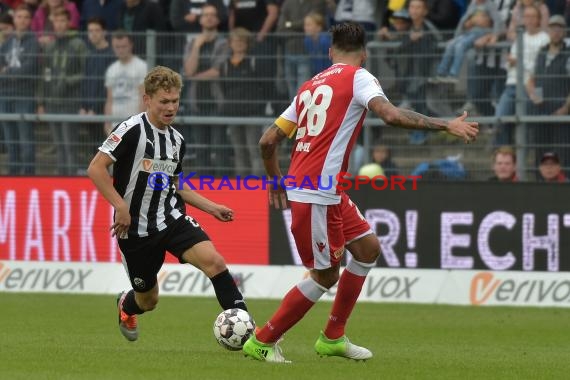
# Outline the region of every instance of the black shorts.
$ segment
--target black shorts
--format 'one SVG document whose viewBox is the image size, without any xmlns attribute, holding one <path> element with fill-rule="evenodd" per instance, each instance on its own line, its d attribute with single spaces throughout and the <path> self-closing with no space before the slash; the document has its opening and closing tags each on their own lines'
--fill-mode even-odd
<svg viewBox="0 0 570 380">
<path fill-rule="evenodd" d="M 179 262 L 183 262 L 182 255 L 184 252 L 198 243 L 210 240 L 208 236 L 202 229 L 198 223 L 190 216 L 186 216 L 178 219 L 171 225 L 164 230 L 149 236 L 143 237 L 130 237 L 127 239 L 118 239 L 118 243 L 123 257 L 123 263 L 127 271 L 134 290 L 138 292 L 145 292 L 151 290 L 155 285 L 157 281 L 157 275 L 164 263 L 166 250 L 178 258 Z"/>
</svg>

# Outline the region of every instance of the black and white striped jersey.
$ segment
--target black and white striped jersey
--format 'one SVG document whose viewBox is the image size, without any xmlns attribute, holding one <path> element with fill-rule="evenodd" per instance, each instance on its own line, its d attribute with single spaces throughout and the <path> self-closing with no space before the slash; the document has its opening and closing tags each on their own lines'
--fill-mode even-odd
<svg viewBox="0 0 570 380">
<path fill-rule="evenodd" d="M 109 155 L 114 160 L 113 171 L 113 185 L 129 206 L 131 218 L 129 236 L 135 236 L 144 237 L 159 231 L 163 230 L 177 219 L 186 215 L 184 202 L 176 190 L 177 185 L 172 179 L 167 187 L 161 190 L 149 185 L 149 176 L 161 178 L 154 173 L 160 172 L 166 173 L 170 178 L 182 172 L 182 162 L 185 152 L 184 140 L 181 134 L 170 126 L 162 130 L 155 127 L 149 122 L 147 115 L 143 112 L 130 118 L 116 126 L 116 127 L 98 150 Z"/>
</svg>

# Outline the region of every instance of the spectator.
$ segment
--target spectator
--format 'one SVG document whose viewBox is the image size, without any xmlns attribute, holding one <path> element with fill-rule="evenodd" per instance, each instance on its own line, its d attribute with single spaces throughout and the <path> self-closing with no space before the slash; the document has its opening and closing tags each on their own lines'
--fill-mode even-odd
<svg viewBox="0 0 570 380">
<path fill-rule="evenodd" d="M 8 7 L 11 11 L 12 12 L 24 1 L 22 0 L 0 0 L 0 3 Z"/>
<path fill-rule="evenodd" d="M 23 4 L 27 5 L 29 9 L 30 9 L 32 14 L 32 18 L 38 8 L 40 4 L 40 0 L 23 0 Z"/>
<path fill-rule="evenodd" d="M 30 10 L 24 5 L 19 5 L 14 12 L 14 31 L 0 47 L 0 113 L 23 114 L 33 114 L 35 110 L 35 83 L 38 72 L 38 60 L 39 48 L 36 37 L 30 30 L 32 15 Z M 33 175 L 35 171 L 35 146 L 33 126 L 32 122 L 21 120 L 1 123 L 8 154 L 8 174 L 13 175 L 23 174 L 28 175 Z"/>
<path fill-rule="evenodd" d="M 396 80 L 395 85 L 398 94 L 402 96 L 401 102 L 398 106 L 411 110 L 412 106 L 405 93 L 406 80 L 405 75 L 408 70 L 409 58 L 404 51 L 404 39 L 411 29 L 412 21 L 408 12 L 405 8 L 391 14 L 389 21 L 389 26 L 385 26 L 380 29 L 377 34 L 378 39 L 395 43 L 390 47 L 383 48 L 377 53 L 371 53 L 377 59 L 383 56 L 385 57 L 385 63 L 394 71 Z M 410 134 L 413 135 L 417 132 L 422 136 L 425 134 L 421 131 L 414 131 Z M 376 70 L 382 70 L 382 65 L 379 61 Z"/>
<path fill-rule="evenodd" d="M 564 17 L 567 5 L 567 0 L 546 0 L 544 1 L 549 10 L 549 14 L 552 15 L 561 15 Z"/>
<path fill-rule="evenodd" d="M 562 170 L 561 163 L 558 154 L 554 152 L 547 152 L 542 155 L 540 162 L 539 169 L 540 176 L 539 179 L 540 182 L 558 183 L 565 183 L 569 181 L 566 176 Z"/>
<path fill-rule="evenodd" d="M 134 46 L 133 53 L 138 56 L 146 58 L 146 31 L 151 30 L 159 32 L 167 31 L 167 25 L 163 10 L 157 2 L 146 0 L 125 0 L 119 11 L 119 24 L 118 28 L 130 33 Z M 166 35 L 157 42 L 158 49 L 168 49 L 169 43 Z M 162 50 L 158 50 L 158 57 L 163 58 Z"/>
<path fill-rule="evenodd" d="M 456 28 L 461 17 L 461 12 L 455 0 L 427 0 L 428 12 L 427 19 L 433 23 L 438 29 L 443 31 L 452 30 Z"/>
<path fill-rule="evenodd" d="M 402 9 L 391 14 L 391 16 L 389 19 L 389 26 L 382 27 L 377 33 L 379 40 L 389 40 L 387 41 L 403 40 L 404 35 L 410 30 L 412 24 L 412 20 L 409 13 L 406 9 Z"/>
<path fill-rule="evenodd" d="M 378 29 L 378 8 L 379 2 L 376 0 L 361 0 L 357 1 L 353 0 L 339 0 L 337 3 L 335 15 L 335 22 L 340 23 L 350 21 L 356 22 L 362 25 L 362 26 L 367 33 L 372 33 Z"/>
<path fill-rule="evenodd" d="M 227 30 L 227 10 L 223 0 L 172 0 L 169 14 L 170 22 L 174 30 L 178 32 L 195 33 L 199 33 L 201 29 L 200 22 L 199 22 L 203 7 L 206 4 L 216 6 L 220 20 L 221 30 Z"/>
<path fill-rule="evenodd" d="M 305 49 L 305 53 L 310 56 L 310 75 L 313 76 L 322 71 L 331 65 L 331 62 L 328 53 L 329 49 L 331 46 L 331 39 L 330 34 L 324 32 L 325 24 L 325 18 L 320 14 L 315 12 L 311 12 L 304 18 L 304 28 L 305 36 L 304 41 Z"/>
<path fill-rule="evenodd" d="M 144 79 L 148 70 L 147 63 L 137 56 L 133 54 L 133 42 L 129 34 L 121 30 L 116 30 L 112 36 L 112 48 L 117 60 L 108 67 L 105 74 L 106 100 L 104 110 L 106 115 L 110 115 L 117 116 L 117 119 L 123 119 L 129 116 L 137 114 L 145 109 L 143 102 L 144 86 Z M 112 123 L 108 121 L 105 125 L 105 134 L 109 135 L 112 129 Z"/>
<path fill-rule="evenodd" d="M 227 41 L 218 31 L 219 21 L 217 7 L 207 4 L 203 8 L 200 18 L 202 32 L 190 41 L 186 47 L 184 57 L 184 71 L 186 78 L 191 80 L 189 90 L 190 102 L 190 115 L 205 116 L 220 115 L 223 97 L 221 87 L 217 77 L 216 68 L 221 66 L 228 59 L 229 51 Z M 197 170 L 203 170 L 207 168 L 223 166 L 223 161 L 228 158 L 223 156 L 219 148 L 223 143 L 226 133 L 226 126 L 194 125 L 190 128 L 191 136 L 185 136 L 185 140 L 192 141 L 196 144 L 196 160 Z M 212 149 L 213 144 L 218 149 Z"/>
<path fill-rule="evenodd" d="M 454 112 L 461 114 L 464 110 L 474 115 L 479 115 L 490 116 L 494 114 L 494 108 L 493 104 L 497 101 L 504 88 L 504 79 L 506 72 L 501 66 L 501 61 L 504 57 L 504 51 L 496 46 L 497 42 L 501 39 L 503 39 L 506 32 L 506 27 L 510 14 L 511 4 L 516 0 L 502 0 L 498 2 L 495 1 L 500 18 L 500 27 L 496 28 L 492 31 L 477 39 L 474 43 L 475 48 L 473 58 L 468 60 L 467 87 L 466 102 Z"/>
<path fill-rule="evenodd" d="M 14 28 L 12 15 L 8 13 L 0 13 L 0 45 L 6 40 L 9 38 L 12 33 Z"/>
<path fill-rule="evenodd" d="M 3 2 L 0 1 L 0 15 L 9 14 L 11 9 L 10 8 L 8 5 Z"/>
<path fill-rule="evenodd" d="M 395 175 L 399 175 L 399 170 L 397 166 L 393 161 L 391 155 L 391 151 L 388 146 L 379 144 L 374 146 L 372 152 L 372 162 L 380 165 L 383 169 L 386 176 Z"/>
<path fill-rule="evenodd" d="M 513 148 L 509 146 L 502 146 L 497 149 L 494 153 L 493 158 L 493 168 L 494 176 L 489 179 L 489 181 L 508 182 L 518 182 L 518 178 L 516 172 L 516 154 Z"/>
<path fill-rule="evenodd" d="M 459 74 L 467 51 L 473 47 L 476 40 L 485 35 L 492 30 L 495 35 L 498 35 L 502 28 L 502 23 L 495 3 L 491 0 L 473 0 L 469 6 L 465 14 L 461 19 L 454 34 L 454 38 L 447 43 L 445 51 L 441 61 L 437 68 L 437 77 L 435 81 L 456 84 L 459 79 Z"/>
<path fill-rule="evenodd" d="M 534 71 L 536 60 L 538 53 L 543 46 L 549 43 L 549 38 L 548 34 L 540 29 L 541 22 L 540 20 L 541 14 L 539 8 L 534 5 L 525 6 L 524 12 L 523 21 L 526 30 L 523 36 L 523 61 L 518 64 L 516 60 L 517 54 L 516 44 L 512 44 L 507 60 L 507 76 L 505 88 L 501 95 L 496 109 L 495 116 L 498 117 L 513 115 L 515 110 L 516 89 L 517 75 L 517 66 L 521 66 L 523 70 L 524 84 L 527 84 L 531 75 Z M 503 145 L 512 143 L 512 126 L 509 124 L 503 124 L 499 122 L 496 126 L 495 146 Z M 528 95 L 525 90 L 525 97 L 524 101 L 528 101 Z"/>
<path fill-rule="evenodd" d="M 519 23 L 524 24 L 524 20 L 520 20 L 520 16 L 524 14 L 524 11 L 527 7 L 532 6 L 536 7 L 540 13 L 540 19 L 539 30 L 546 32 L 547 30 L 550 13 L 547 7 L 542 0 L 517 0 L 511 12 L 511 16 L 510 21 L 508 25 L 507 36 L 508 41 L 514 41 L 516 37 L 516 28 Z"/>
<path fill-rule="evenodd" d="M 107 39 L 107 31 L 104 19 L 96 17 L 87 21 L 88 53 L 86 60 L 86 71 L 89 75 L 82 84 L 82 95 L 83 105 L 80 111 L 81 114 L 95 115 L 104 113 L 104 105 L 106 100 L 105 78 L 105 74 L 108 68 L 113 62 L 115 58 L 115 54 Z"/>
<path fill-rule="evenodd" d="M 279 15 L 279 4 L 282 0 L 230 0 L 229 25 L 230 30 L 236 27 L 242 27 L 254 33 L 255 33 L 255 41 L 258 43 L 264 42 L 267 36 L 274 31 Z"/>
<path fill-rule="evenodd" d="M 229 35 L 230 57 L 215 69 L 222 80 L 222 86 L 224 101 L 222 111 L 223 116 L 242 117 L 250 117 L 259 115 L 264 105 L 260 96 L 260 82 L 256 79 L 258 75 L 256 58 L 249 55 L 249 47 L 253 41 L 251 33 L 244 28 L 238 27 L 232 30 Z M 228 125 L 230 139 L 233 146 L 235 170 L 236 175 L 263 175 L 263 168 L 258 149 L 258 142 L 261 136 L 261 127 L 254 125 Z M 244 94 L 248 94 L 247 100 L 244 99 Z"/>
<path fill-rule="evenodd" d="M 76 31 L 71 31 L 71 12 L 65 8 L 60 8 L 50 12 L 50 21 L 54 27 L 55 40 L 47 46 L 43 58 L 43 79 L 39 85 L 38 113 L 61 114 L 77 114 L 81 106 L 81 85 L 84 79 L 87 49 L 85 44 Z M 61 151 L 57 151 L 59 175 L 75 175 L 80 167 L 84 167 L 77 156 L 78 132 L 77 127 L 67 122 L 59 123 L 51 122 L 50 127 L 55 146 L 61 146 Z"/>
<path fill-rule="evenodd" d="M 279 4 L 283 1 L 279 0 L 231 0 L 229 11 L 229 29 L 232 30 L 237 27 L 242 27 L 250 31 L 255 35 L 253 45 L 250 52 L 256 59 L 259 75 L 259 79 L 263 82 L 260 91 L 263 98 L 268 100 L 268 104 L 276 98 L 277 89 L 275 85 L 277 74 L 277 51 L 278 39 L 273 33 L 277 23 L 279 15 Z M 271 110 L 270 106 L 267 111 Z"/>
<path fill-rule="evenodd" d="M 410 0 L 407 12 L 411 20 L 411 26 L 408 32 L 402 36 L 402 44 L 397 54 L 402 57 L 402 61 L 396 67 L 397 74 L 400 79 L 399 83 L 403 97 L 400 107 L 411 109 L 424 114 L 428 114 L 426 86 L 427 88 L 427 80 L 436 63 L 432 53 L 437 50 L 437 45 L 441 40 L 441 35 L 432 23 L 426 19 L 427 7 L 425 0 Z M 410 132 L 410 144 L 422 144 L 427 140 L 428 134 L 424 131 L 417 130 Z"/>
<path fill-rule="evenodd" d="M 199 34 L 201 30 L 200 19 L 204 5 L 208 4 L 216 7 L 220 18 L 220 25 L 218 28 L 219 31 L 227 31 L 227 17 L 228 12 L 223 0 L 172 0 L 169 12 L 169 17 L 172 27 L 176 34 L 170 37 L 170 45 L 174 46 L 173 54 L 177 59 L 176 66 L 173 62 L 172 67 L 179 67 L 179 52 L 183 50 L 185 45 L 195 34 Z"/>
<path fill-rule="evenodd" d="M 292 98 L 296 95 L 297 90 L 306 80 L 310 78 L 310 63 L 308 57 L 305 53 L 303 39 L 302 35 L 304 26 L 304 20 L 305 16 L 312 12 L 316 12 L 324 18 L 326 14 L 326 0 L 284 0 L 278 22 L 277 32 L 282 33 L 285 39 L 284 50 L 284 71 L 289 97 Z"/>
<path fill-rule="evenodd" d="M 86 72 L 88 74 L 82 84 L 82 106 L 79 112 L 82 115 L 100 115 L 104 114 L 104 107 L 106 100 L 105 75 L 107 69 L 114 60 L 114 53 L 107 39 L 107 33 L 104 19 L 98 17 L 87 20 L 88 52 L 86 60 Z M 91 141 L 102 141 L 101 135 L 105 129 L 97 128 L 90 124 L 89 128 Z"/>
<path fill-rule="evenodd" d="M 504 0 L 496 2 L 498 10 L 501 16 L 505 29 L 502 36 L 501 34 L 502 39 L 506 38 L 506 34 L 512 15 L 511 15 L 513 6 L 514 7 L 517 0 Z"/>
<path fill-rule="evenodd" d="M 42 1 L 35 13 L 33 17 L 31 29 L 36 33 L 40 45 L 45 48 L 49 43 L 53 41 L 55 37 L 51 34 L 54 30 L 50 15 L 55 10 L 62 7 L 68 11 L 70 15 L 70 21 L 68 29 L 78 29 L 80 24 L 80 15 L 75 3 L 67 0 L 42 0 Z"/>
<path fill-rule="evenodd" d="M 566 23 L 564 18 L 560 15 L 553 15 L 549 21 L 548 33 L 550 38 L 550 43 L 538 52 L 534 74 L 531 75 L 527 84 L 527 91 L 531 101 L 529 105 L 529 114 L 536 115 L 551 115 L 563 106 L 567 96 L 570 92 L 570 48 L 564 43 Z M 538 159 L 548 148 L 548 144 L 570 144 L 570 137 L 569 128 L 564 125 L 548 123 L 534 126 L 534 141 L 537 145 L 537 152 L 534 156 Z M 561 152 L 562 161 L 566 163 L 570 159 L 568 149 Z"/>
<path fill-rule="evenodd" d="M 123 4 L 123 0 L 83 0 L 80 21 L 81 30 L 86 30 L 88 26 L 88 21 L 93 18 L 99 18 L 104 20 L 106 27 L 104 29 L 111 32 L 119 28 L 119 23 L 118 14 Z"/>
</svg>

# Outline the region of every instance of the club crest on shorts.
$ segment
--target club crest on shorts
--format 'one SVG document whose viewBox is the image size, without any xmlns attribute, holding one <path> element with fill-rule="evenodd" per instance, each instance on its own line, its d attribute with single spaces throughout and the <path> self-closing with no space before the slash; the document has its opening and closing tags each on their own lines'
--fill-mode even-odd
<svg viewBox="0 0 570 380">
<path fill-rule="evenodd" d="M 135 286 L 136 287 L 141 289 L 145 287 L 145 281 L 142 279 L 138 277 L 135 277 L 133 281 Z"/>
<path fill-rule="evenodd" d="M 331 254 L 336 259 L 338 260 L 339 259 L 343 256 L 345 249 L 346 248 L 342 247 Z"/>
</svg>

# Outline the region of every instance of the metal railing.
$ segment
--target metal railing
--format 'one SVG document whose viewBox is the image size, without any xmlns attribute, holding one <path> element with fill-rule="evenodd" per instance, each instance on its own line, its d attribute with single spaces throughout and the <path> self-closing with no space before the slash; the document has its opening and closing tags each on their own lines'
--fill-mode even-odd
<svg viewBox="0 0 570 380">
<path fill-rule="evenodd" d="M 528 115 L 524 109 L 524 89 L 519 85 L 515 102 L 517 111 L 511 116 L 497 116 L 487 111 L 472 115 L 469 119 L 478 121 L 488 133 L 482 132 L 478 143 L 465 146 L 433 132 L 422 142 L 408 140 L 409 131 L 390 129 L 379 119 L 369 115 L 365 122 L 366 127 L 358 143 L 365 154 L 361 164 L 370 161 L 372 146 L 383 143 L 391 148 L 393 158 L 402 173 L 410 173 L 420 162 L 461 155 L 462 164 L 470 174 L 467 179 L 480 180 L 490 176 L 490 158 L 495 145 L 492 127 L 503 124 L 516 125 L 512 145 L 516 147 L 519 158 L 519 176 L 530 180 L 535 169 L 538 149 L 570 150 L 570 140 L 540 142 L 527 139 L 532 128 L 546 123 L 569 129 L 570 116 Z M 182 107 L 175 123 L 187 137 L 190 165 L 197 170 L 229 174 L 236 170 L 231 159 L 237 147 L 229 139 L 228 126 L 242 126 L 246 128 L 259 128 L 268 126 L 288 103 L 287 82 L 296 80 L 287 69 L 287 53 L 282 42 L 286 36 L 276 35 L 266 43 L 273 45 L 268 49 L 261 49 L 253 54 L 263 67 L 262 74 L 255 78 L 262 86 L 259 94 L 243 94 L 242 99 L 234 99 L 239 108 L 240 104 L 257 103 L 259 111 L 255 114 L 234 116 L 223 112 L 224 101 L 197 99 L 199 104 L 212 104 L 217 111 L 205 116 L 191 113 L 188 89 L 198 81 L 194 78 L 186 78 L 184 97 L 181 103 Z M 102 123 L 107 122 L 120 122 L 124 117 L 97 115 L 84 115 L 64 111 L 43 114 L 31 113 L 0 113 L 0 120 L 7 128 L 18 128 L 18 122 L 33 122 L 35 138 L 32 142 L 36 154 L 34 174 L 46 175 L 65 174 L 74 175 L 83 173 L 89 158 L 103 140 Z M 418 57 L 402 50 L 402 38 L 391 41 L 373 41 L 369 43 L 367 67 L 379 80 L 390 100 L 397 105 L 406 99 L 404 84 L 411 82 L 398 71 L 398 59 L 418 59 L 424 62 L 437 62 L 441 57 L 445 42 L 438 43 L 436 49 Z M 458 114 L 454 111 L 469 100 L 470 67 L 475 61 L 470 59 L 464 64 L 458 83 L 430 84 L 429 79 L 436 76 L 435 70 L 420 77 L 411 77 L 412 81 L 421 82 L 424 87 L 425 97 L 421 102 L 428 114 L 450 119 Z M 145 39 L 144 57 L 149 67 L 164 63 L 183 74 L 183 51 L 176 50 L 180 40 L 191 40 L 190 36 L 173 34 L 167 39 L 152 31 L 140 36 Z M 59 153 L 62 141 L 55 141 L 49 125 L 64 128 L 77 128 L 76 140 L 64 142 L 70 144 L 80 157 L 63 171 L 55 158 Z M 0 146 L 0 174 L 9 174 L 8 166 L 19 166 L 9 158 L 8 149 L 13 144 L 22 144 L 22 140 L 11 140 L 4 132 Z M 193 141 L 193 132 L 209 126 L 222 128 L 222 140 Z M 199 163 L 200 154 L 213 149 L 230 158 L 224 163 L 208 160 Z M 502 42 L 477 52 L 477 56 L 495 54 L 499 57 L 511 43 Z M 498 99 L 488 90 L 488 95 L 472 100 L 491 104 Z M 484 77 L 491 83 L 505 82 L 504 73 Z M 31 78 L 37 84 L 46 78 L 39 64 L 37 73 Z M 222 85 L 226 83 L 239 83 L 240 78 L 220 78 L 216 82 Z M 84 72 L 84 81 L 104 79 Z M 0 102 L 17 99 L 13 96 L 0 94 Z M 79 104 L 85 99 L 62 99 L 62 106 L 73 100 Z M 287 165 L 288 152 L 283 149 L 283 165 Z M 41 53 L 37 60 L 45 62 L 46 57 Z M 172 41 L 172 45 L 166 46 L 164 42 Z M 310 62 L 311 55 L 303 58 Z M 26 100 L 36 101 L 36 96 Z M 101 103 L 105 99 L 95 99 Z M 523 44 L 518 38 L 516 43 Z"/>
</svg>

